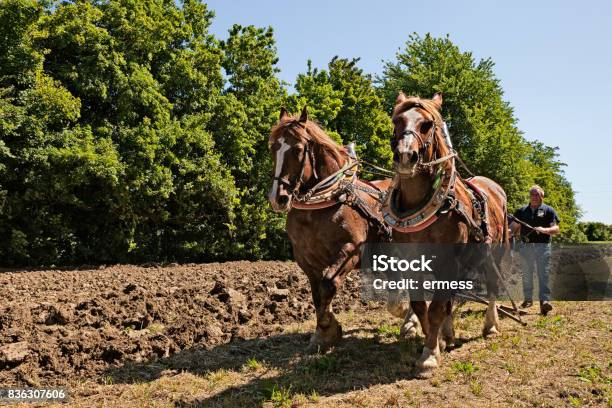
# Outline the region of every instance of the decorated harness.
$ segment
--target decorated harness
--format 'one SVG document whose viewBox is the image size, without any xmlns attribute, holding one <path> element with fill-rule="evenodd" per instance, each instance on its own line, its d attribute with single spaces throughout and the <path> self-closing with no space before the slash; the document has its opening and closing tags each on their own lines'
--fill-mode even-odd
<svg viewBox="0 0 612 408">
<path fill-rule="evenodd" d="M 432 189 L 419 208 L 402 211 L 398 208 L 397 186 L 399 182 L 400 174 L 396 175 L 382 204 L 382 212 L 384 221 L 393 229 L 403 233 L 412 233 L 424 230 L 437 221 L 439 217 L 452 211 L 458 215 L 467 225 L 471 239 L 476 242 L 491 242 L 488 226 L 487 199 L 486 194 L 468 179 L 462 179 L 456 169 L 455 162 L 457 158 L 465 168 L 465 166 L 452 146 L 449 134 L 445 123 L 438 125 L 434 122 L 431 132 L 435 136 L 436 126 L 441 127 L 444 139 L 451 153 L 440 158 L 419 165 L 423 167 L 431 167 L 436 168 L 433 172 Z M 473 216 L 456 197 L 455 190 L 458 180 L 463 183 L 470 197 L 473 210 Z M 413 131 L 406 131 L 416 136 L 423 151 L 428 150 L 432 138 L 424 142 L 420 135 Z M 445 165 L 446 161 L 450 161 L 450 165 Z"/>
<path fill-rule="evenodd" d="M 389 171 L 357 159 L 352 146 L 348 145 L 349 160 L 338 170 L 319 182 L 302 194 L 299 193 L 307 157 L 314 162 L 314 155 L 310 154 L 311 150 L 308 146 L 299 176 L 291 190 L 293 196 L 292 207 L 299 210 L 319 210 L 342 204 L 349 205 L 363 215 L 373 227 L 377 228 L 379 234 L 385 241 L 391 241 L 392 229 L 404 233 L 411 233 L 424 230 L 437 221 L 439 217 L 453 211 L 467 224 L 471 240 L 475 242 L 490 242 L 487 211 L 487 195 L 468 179 L 462 179 L 456 170 L 455 159 L 457 159 L 465 166 L 451 146 L 445 123 L 441 127 L 446 141 L 451 149 L 451 154 L 420 165 L 434 168 L 432 190 L 419 208 L 407 211 L 399 211 L 397 204 L 397 192 L 396 188 L 400 176 L 395 175 L 395 179 L 387 191 L 357 177 L 360 165 L 364 163 L 386 174 L 394 174 Z M 470 197 L 473 212 L 468 210 L 456 197 L 455 190 L 458 181 L 464 184 Z M 371 196 L 379 203 L 382 216 L 363 199 L 357 192 L 363 192 Z M 290 184 L 286 179 L 279 179 L 280 182 Z M 452 161 L 450 166 L 444 165 L 448 160 Z M 427 144 L 422 144 L 427 148 Z"/>
<path fill-rule="evenodd" d="M 386 192 L 375 185 L 357 177 L 359 167 L 362 163 L 355 155 L 353 143 L 346 148 L 349 158 L 346 164 L 302 194 L 298 192 L 304 170 L 305 163 L 303 163 L 300 177 L 292 189 L 292 208 L 300 210 L 316 210 L 328 208 L 340 204 L 347 204 L 362 214 L 371 226 L 375 227 L 382 238 L 387 241 L 391 241 L 391 229 L 383 220 L 376 208 L 372 208 L 358 193 L 362 191 L 375 199 L 377 203 L 383 203 Z M 383 171 L 388 170 L 377 168 Z M 309 156 L 305 153 L 304 157 Z"/>
</svg>

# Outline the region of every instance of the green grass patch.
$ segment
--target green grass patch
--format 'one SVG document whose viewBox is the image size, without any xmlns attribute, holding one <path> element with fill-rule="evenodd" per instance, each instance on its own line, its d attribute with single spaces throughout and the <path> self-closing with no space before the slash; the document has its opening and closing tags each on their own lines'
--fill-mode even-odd
<svg viewBox="0 0 612 408">
<path fill-rule="evenodd" d="M 577 407 L 579 407 L 583 405 L 581 400 L 580 397 L 570 396 L 569 395 L 568 400 L 572 406 Z"/>
<path fill-rule="evenodd" d="M 482 384 L 479 382 L 475 380 L 471 380 L 469 385 L 470 391 L 471 391 L 473 395 L 478 396 L 482 395 Z"/>
<path fill-rule="evenodd" d="M 612 376 L 608 376 L 604 374 L 599 366 L 595 365 L 591 365 L 586 367 L 581 368 L 578 374 L 579 379 L 582 381 L 593 384 L 612 384 Z"/>
<path fill-rule="evenodd" d="M 516 369 L 516 365 L 514 363 L 510 362 L 506 362 L 501 366 L 510 374 L 511 374 L 515 373 Z"/>
<path fill-rule="evenodd" d="M 287 387 L 281 386 L 275 384 L 270 388 L 268 390 L 268 400 L 278 407 L 286 407 L 291 406 L 292 401 L 291 392 L 291 384 Z"/>
<path fill-rule="evenodd" d="M 384 324 L 377 329 L 377 333 L 380 335 L 385 335 L 399 337 L 400 335 L 400 327 L 398 326 L 393 326 L 386 324 Z"/>
<path fill-rule="evenodd" d="M 547 329 L 551 331 L 555 332 L 559 330 L 564 327 L 567 322 L 566 318 L 563 316 L 552 316 L 550 317 L 540 317 L 536 323 L 535 326 L 540 329 Z"/>
<path fill-rule="evenodd" d="M 257 371 L 263 367 L 262 363 L 261 363 L 257 360 L 254 358 L 249 358 L 243 366 L 243 371 Z"/>
<path fill-rule="evenodd" d="M 475 373 L 478 369 L 473 363 L 469 362 L 454 362 L 451 367 L 453 371 L 454 372 L 458 374 L 471 375 Z"/>
<path fill-rule="evenodd" d="M 317 392 L 313 389 L 311 393 L 308 395 L 308 399 L 312 402 L 318 402 L 319 400 L 319 396 Z"/>
</svg>

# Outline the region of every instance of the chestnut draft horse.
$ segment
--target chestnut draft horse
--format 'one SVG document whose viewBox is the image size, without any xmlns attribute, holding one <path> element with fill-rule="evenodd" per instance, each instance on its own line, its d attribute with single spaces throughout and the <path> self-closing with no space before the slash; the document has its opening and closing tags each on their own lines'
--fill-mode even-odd
<svg viewBox="0 0 612 408">
<path fill-rule="evenodd" d="M 438 93 L 431 99 L 408 97 L 400 92 L 393 111 L 394 136 L 392 144 L 396 166 L 396 175 L 382 210 L 385 221 L 393 227 L 393 241 L 407 243 L 480 243 L 487 246 L 483 252 L 489 255 L 480 260 L 488 273 L 486 282 L 489 300 L 483 332 L 484 337 L 499 333 L 500 328 L 495 301 L 499 276 L 491 280 L 493 268 L 499 268 L 500 259 L 492 256 L 491 245 L 507 243 L 506 194 L 498 184 L 487 178 L 479 176 L 464 180 L 459 177 L 455 165 L 456 153 L 453 149 L 440 113 L 442 105 L 442 95 Z M 411 301 L 412 308 L 419 318 L 425 337 L 425 346 L 416 366 L 418 376 L 428 377 L 441 361 L 440 350 L 455 342 L 451 311 L 452 305 L 451 301 L 434 293 L 433 299 L 428 307 L 424 301 Z M 452 259 L 452 273 L 459 273 L 460 264 Z M 412 329 L 410 333 L 416 336 L 416 330 Z"/>
<path fill-rule="evenodd" d="M 331 311 L 331 302 L 350 271 L 358 267 L 360 260 L 360 246 L 365 242 L 379 241 L 386 234 L 390 237 L 390 232 L 382 219 L 380 211 L 380 194 L 389 188 L 390 179 L 371 183 L 356 179 L 358 161 L 350 156 L 346 149 L 338 145 L 315 123 L 308 119 L 307 111 L 305 106 L 300 117 L 290 116 L 285 109 L 281 109 L 279 123 L 272 129 L 269 141 L 269 147 L 274 159 L 274 179 L 268 198 L 275 212 L 287 212 L 287 230 L 293 249 L 295 260 L 308 277 L 316 310 L 317 325 L 308 349 L 313 352 L 324 351 L 341 339 L 342 335 L 341 327 Z M 408 306 L 400 302 L 390 294 L 387 308 L 390 313 L 409 322 Z M 412 314 L 413 324 L 417 322 L 416 316 Z"/>
</svg>

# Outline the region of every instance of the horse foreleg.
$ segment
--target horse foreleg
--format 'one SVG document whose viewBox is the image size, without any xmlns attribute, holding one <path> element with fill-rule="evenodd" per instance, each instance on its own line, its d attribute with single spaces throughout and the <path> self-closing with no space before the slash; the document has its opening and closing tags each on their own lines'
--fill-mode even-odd
<svg viewBox="0 0 612 408">
<path fill-rule="evenodd" d="M 316 310 L 317 323 L 317 327 L 315 332 L 311 338 L 309 348 L 309 352 L 324 352 L 337 343 L 342 337 L 342 330 L 341 326 L 335 317 L 331 309 L 331 303 L 337 291 L 342 285 L 347 275 L 359 261 L 358 252 L 357 248 L 351 244 L 347 244 L 342 248 L 341 255 L 336 262 L 325 269 L 322 273 L 320 279 L 314 279 L 315 282 L 311 281 L 312 292 Z"/>
<path fill-rule="evenodd" d="M 441 361 L 439 342 L 439 336 L 442 324 L 447 316 L 446 311 L 447 301 L 433 300 L 428 307 L 428 314 L 429 330 L 426 336 L 425 345 L 421 357 L 417 360 L 416 367 L 416 375 L 421 378 L 426 378 L 431 376 L 433 372 L 439 365 Z"/>
<path fill-rule="evenodd" d="M 324 352 L 337 343 L 342 338 L 342 329 L 332 312 L 331 307 L 331 302 L 337 290 L 335 283 L 324 279 L 320 279 L 317 285 L 312 287 L 313 293 L 313 299 L 315 304 L 317 323 L 316 329 L 310 340 L 308 350 L 313 353 Z"/>
<path fill-rule="evenodd" d="M 424 301 L 410 301 L 410 309 L 406 315 L 400 331 L 400 337 L 407 339 L 415 339 L 419 334 L 419 328 L 425 336 L 428 332 L 427 303 Z"/>
</svg>

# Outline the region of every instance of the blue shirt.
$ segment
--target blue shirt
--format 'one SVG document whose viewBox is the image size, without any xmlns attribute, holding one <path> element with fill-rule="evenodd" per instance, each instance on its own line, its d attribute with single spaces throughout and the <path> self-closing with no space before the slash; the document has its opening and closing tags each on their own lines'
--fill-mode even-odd
<svg viewBox="0 0 612 408">
<path fill-rule="evenodd" d="M 549 227 L 556 224 L 559 224 L 560 221 L 554 209 L 548 205 L 542 204 L 533 210 L 529 204 L 520 208 L 513 214 L 516 218 L 534 227 Z M 531 228 L 521 225 L 521 237 L 524 242 L 537 243 L 550 243 L 552 240 L 552 236 L 547 234 L 537 233 Z"/>
</svg>

